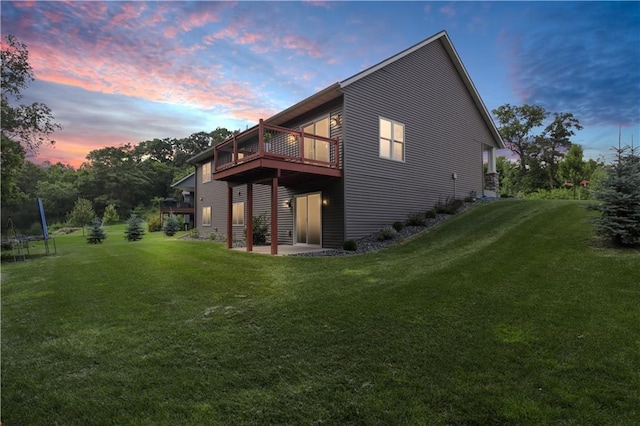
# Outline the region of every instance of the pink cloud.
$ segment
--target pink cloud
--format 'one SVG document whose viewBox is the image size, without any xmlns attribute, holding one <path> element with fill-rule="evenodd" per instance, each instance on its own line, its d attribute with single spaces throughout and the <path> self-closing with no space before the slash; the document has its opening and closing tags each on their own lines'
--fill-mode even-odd
<svg viewBox="0 0 640 426">
<path fill-rule="evenodd" d="M 323 56 L 322 51 L 318 45 L 302 36 L 298 35 L 291 34 L 287 34 L 280 40 L 283 47 L 287 49 L 297 50 L 300 53 L 306 53 L 310 56 L 318 58 Z"/>
</svg>

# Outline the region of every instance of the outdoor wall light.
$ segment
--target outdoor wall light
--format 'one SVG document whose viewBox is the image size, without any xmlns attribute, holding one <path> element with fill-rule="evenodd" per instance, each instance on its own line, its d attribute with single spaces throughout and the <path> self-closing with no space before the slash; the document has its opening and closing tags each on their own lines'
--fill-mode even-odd
<svg viewBox="0 0 640 426">
<path fill-rule="evenodd" d="M 292 204 L 292 199 L 288 199 L 283 202 L 283 207 L 287 208 L 292 209 L 293 203 Z"/>
<path fill-rule="evenodd" d="M 288 134 L 287 138 L 287 142 L 290 144 L 294 144 L 295 143 L 297 138 L 296 136 L 292 134 Z"/>
<path fill-rule="evenodd" d="M 322 200 L 322 204 L 323 206 L 327 206 L 328 204 L 328 200 L 327 198 L 323 198 Z"/>
<path fill-rule="evenodd" d="M 335 127 L 341 124 L 342 120 L 342 119 L 341 115 L 335 115 L 331 117 L 331 123 L 333 127 Z"/>
</svg>

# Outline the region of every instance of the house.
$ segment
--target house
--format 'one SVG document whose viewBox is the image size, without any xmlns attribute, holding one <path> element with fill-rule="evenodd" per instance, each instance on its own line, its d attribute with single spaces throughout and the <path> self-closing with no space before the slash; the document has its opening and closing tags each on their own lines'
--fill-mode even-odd
<svg viewBox="0 0 640 426">
<path fill-rule="evenodd" d="M 278 244 L 302 244 L 319 247 L 341 248 L 345 240 L 356 240 L 396 221 L 406 219 L 408 214 L 432 208 L 438 201 L 453 197 L 462 198 L 471 194 L 496 197 L 495 149 L 504 148 L 503 141 L 447 34 L 443 31 L 367 69 L 328 87 L 283 111 L 191 158 L 190 162 L 195 165 L 196 226 L 201 235 L 213 234 L 227 241 L 228 248 L 241 241 L 250 252 L 253 247 L 251 218 L 264 213 L 268 219 L 271 253 L 276 255 Z M 483 161 L 488 162 L 486 175 L 483 167 Z"/>
<path fill-rule="evenodd" d="M 171 215 L 182 216 L 186 229 L 193 229 L 195 225 L 195 206 L 194 202 L 195 192 L 195 172 L 193 172 L 174 183 L 170 186 L 173 188 L 181 189 L 182 201 L 178 201 L 172 198 L 164 200 L 160 202 L 160 215 L 161 223 L 163 223 L 165 216 Z"/>
</svg>

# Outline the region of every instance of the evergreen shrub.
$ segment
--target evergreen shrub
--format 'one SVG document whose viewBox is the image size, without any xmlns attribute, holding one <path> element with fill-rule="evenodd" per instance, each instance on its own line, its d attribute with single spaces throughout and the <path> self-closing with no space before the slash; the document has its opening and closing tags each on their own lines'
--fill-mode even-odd
<svg viewBox="0 0 640 426">
<path fill-rule="evenodd" d="M 163 231 L 167 236 L 171 236 L 175 235 L 178 230 L 180 230 L 181 226 L 180 222 L 176 217 L 176 216 L 172 214 L 165 221 L 163 227 Z"/>
<path fill-rule="evenodd" d="M 102 226 L 100 219 L 96 216 L 93 220 L 89 229 L 89 235 L 87 238 L 87 242 L 90 244 L 95 244 L 102 243 L 103 240 L 106 239 L 106 234 Z"/>
<path fill-rule="evenodd" d="M 346 240 L 343 245 L 343 249 L 347 251 L 356 251 L 357 249 L 357 243 L 353 240 Z"/>
<path fill-rule="evenodd" d="M 144 232 L 142 224 L 142 220 L 133 213 L 127 221 L 127 225 L 125 229 L 125 239 L 128 241 L 137 241 L 142 239 L 145 232 Z"/>
</svg>

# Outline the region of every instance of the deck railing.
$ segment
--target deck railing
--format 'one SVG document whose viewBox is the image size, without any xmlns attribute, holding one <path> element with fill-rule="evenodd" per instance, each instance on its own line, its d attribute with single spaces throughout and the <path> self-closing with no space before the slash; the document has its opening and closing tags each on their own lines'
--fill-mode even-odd
<svg viewBox="0 0 640 426">
<path fill-rule="evenodd" d="M 265 124 L 261 119 L 259 125 L 236 135 L 216 146 L 214 150 L 214 173 L 245 163 L 258 158 L 266 158 L 303 164 L 322 166 L 336 169 L 340 167 L 339 154 L 339 143 L 337 139 L 305 133 L 301 130 L 297 130 Z"/>
</svg>

